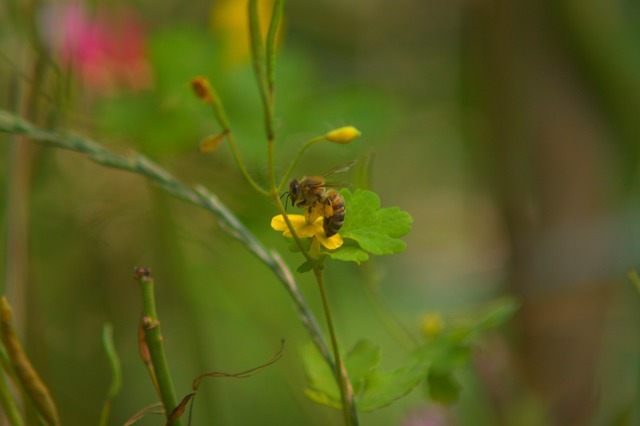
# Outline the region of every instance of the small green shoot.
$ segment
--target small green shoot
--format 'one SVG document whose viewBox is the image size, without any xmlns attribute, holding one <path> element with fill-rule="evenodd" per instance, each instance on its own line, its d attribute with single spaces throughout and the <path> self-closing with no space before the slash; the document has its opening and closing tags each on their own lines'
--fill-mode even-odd
<svg viewBox="0 0 640 426">
<path fill-rule="evenodd" d="M 111 384 L 104 402 L 99 423 L 100 426 L 107 426 L 109 419 L 112 403 L 120 390 L 122 382 L 122 373 L 120 360 L 116 351 L 115 344 L 113 338 L 113 329 L 111 324 L 106 323 L 103 328 L 103 333 L 102 337 L 104 349 L 109 362 L 109 364 L 111 371 Z"/>
<path fill-rule="evenodd" d="M 388 405 L 410 392 L 420 381 L 425 373 L 424 368 L 402 368 L 389 372 L 384 371 L 380 366 L 381 351 L 379 347 L 367 340 L 359 341 L 349 354 L 345 356 L 344 360 L 354 392 L 355 401 L 360 411 L 372 411 Z M 309 398 L 318 403 L 335 408 L 341 408 L 339 392 L 331 370 L 311 344 L 300 349 L 303 360 L 307 377 L 307 388 L 305 392 Z"/>
<path fill-rule="evenodd" d="M 386 406 L 412 391 L 422 381 L 427 398 L 447 405 L 458 400 L 461 388 L 455 376 L 456 371 L 468 365 L 475 344 L 482 334 L 503 324 L 510 319 L 517 309 L 517 304 L 509 298 L 492 303 L 475 316 L 461 319 L 459 324 L 453 325 L 426 339 L 424 343 L 417 348 L 405 365 L 391 371 L 386 371 L 380 366 L 381 352 L 379 347 L 368 341 L 359 341 L 344 360 L 354 392 L 355 401 L 360 411 L 372 411 Z M 306 395 L 317 403 L 336 408 L 341 407 L 338 389 L 331 370 L 310 343 L 301 349 L 307 380 Z"/>
</svg>

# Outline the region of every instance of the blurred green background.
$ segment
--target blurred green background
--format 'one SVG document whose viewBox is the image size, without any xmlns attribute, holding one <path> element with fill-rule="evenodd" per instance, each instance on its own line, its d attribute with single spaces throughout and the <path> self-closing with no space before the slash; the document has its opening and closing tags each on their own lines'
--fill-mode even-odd
<svg viewBox="0 0 640 426">
<path fill-rule="evenodd" d="M 330 261 L 326 277 L 339 337 L 345 350 L 364 336 L 383 346 L 383 365 L 391 370 L 408 356 L 377 314 L 367 287 L 378 288 L 392 312 L 417 337 L 424 314 L 456 315 L 503 294 L 515 295 L 523 304 L 517 318 L 501 334 L 489 335 L 462 376 L 462 400 L 449 409 L 431 405 L 418 390 L 387 408 L 361 415 L 362 425 L 604 425 L 637 423 L 639 301 L 626 273 L 640 261 L 638 167 L 640 140 L 640 3 L 631 0 L 469 1 L 289 0 L 285 6 L 286 22 L 277 60 L 277 167 L 282 173 L 305 140 L 342 125 L 355 125 L 364 135 L 349 146 L 314 145 L 298 166 L 295 175 L 317 174 L 353 158 L 371 159 L 371 188 L 381 196 L 383 206 L 400 206 L 415 218 L 404 254 L 374 259 L 362 267 Z M 23 144 L 4 134 L 0 136 L 2 289 L 15 307 L 26 348 L 58 402 L 65 425 L 95 424 L 111 377 L 100 339 L 103 322 L 112 321 L 124 372 L 123 388 L 113 407 L 112 424 L 120 424 L 157 398 L 137 353 L 136 333 L 141 303 L 132 273 L 134 266 L 151 266 L 156 280 L 158 304 L 169 360 L 178 394 L 188 394 L 192 379 L 206 371 L 238 372 L 264 363 L 286 341 L 284 358 L 252 378 L 206 380 L 194 404 L 194 425 L 339 425 L 341 413 L 312 403 L 303 395 L 304 375 L 297 348 L 308 340 L 284 289 L 267 268 L 220 229 L 211 215 L 166 195 L 139 176 L 99 167 L 77 154 Z M 200 139 L 218 131 L 211 113 L 190 91 L 189 81 L 197 75 L 207 75 L 224 101 L 242 154 L 256 180 L 266 181 L 266 148 L 260 104 L 246 44 L 245 0 L 182 2 L 113 1 L 77 3 L 7 0 L 0 4 L 0 107 L 23 115 L 42 126 L 67 129 L 87 135 L 119 152 L 138 151 L 159 162 L 185 183 L 207 185 L 267 245 L 278 249 L 294 269 L 302 260 L 268 224 L 276 211 L 272 202 L 254 193 L 240 175 L 226 145 L 212 155 L 197 152 Z M 323 319 L 316 286 L 309 274 L 297 276 L 318 318 Z M 136 424 L 159 424 L 161 418 L 149 416 Z"/>
</svg>

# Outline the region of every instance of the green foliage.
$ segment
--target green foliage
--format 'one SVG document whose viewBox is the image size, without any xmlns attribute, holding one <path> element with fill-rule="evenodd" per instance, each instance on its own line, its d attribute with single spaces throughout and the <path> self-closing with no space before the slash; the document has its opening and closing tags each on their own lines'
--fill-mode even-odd
<svg viewBox="0 0 640 426">
<path fill-rule="evenodd" d="M 494 302 L 476 314 L 460 319 L 458 323 L 427 339 L 423 344 L 416 348 L 406 365 L 389 372 L 380 367 L 381 349 L 370 341 L 360 341 L 344 359 L 345 365 L 353 388 L 357 406 L 360 411 L 371 411 L 381 408 L 406 395 L 422 381 L 425 391 L 425 396 L 434 401 L 446 404 L 454 403 L 459 397 L 461 388 L 455 376 L 456 371 L 468 365 L 474 345 L 481 334 L 499 326 L 509 320 L 518 306 L 511 298 Z M 341 408 L 340 398 L 333 371 L 310 343 L 301 349 L 307 380 L 306 395 L 315 402 L 335 408 Z"/>
<path fill-rule="evenodd" d="M 511 318 L 517 309 L 517 303 L 511 299 L 500 299 L 484 307 L 477 312 L 452 320 L 452 324 L 436 335 L 427 338 L 427 342 L 418 348 L 413 355 L 415 362 L 428 366 L 425 384 L 425 393 L 430 399 L 447 404 L 457 401 L 460 391 L 460 386 L 455 378 L 454 373 L 468 364 L 475 344 L 482 334 L 503 324 Z"/>
<path fill-rule="evenodd" d="M 152 157 L 158 157 L 193 151 L 201 138 L 203 130 L 212 131 L 209 122 L 208 112 L 195 107 L 193 97 L 188 85 L 192 77 L 206 70 L 216 69 L 216 43 L 204 33 L 193 29 L 179 28 L 171 28 L 153 34 L 149 41 L 150 60 L 154 76 L 154 90 L 134 93 L 124 93 L 101 100 L 98 104 L 96 114 L 99 119 L 101 131 L 110 136 L 132 141 L 139 150 Z M 181 52 L 180 60 L 176 60 L 175 52 Z"/>
<path fill-rule="evenodd" d="M 425 382 L 425 394 L 432 400 L 445 404 L 455 403 L 458 399 L 461 389 L 460 385 L 451 372 L 440 372 L 432 368 L 428 373 Z"/>
<path fill-rule="evenodd" d="M 424 373 L 420 369 L 412 368 L 403 368 L 390 372 L 383 371 L 380 366 L 380 348 L 368 340 L 359 341 L 349 354 L 343 359 L 353 388 L 357 406 L 360 411 L 370 411 L 386 406 L 410 392 L 420 381 Z M 341 408 L 339 391 L 332 371 L 324 360 L 310 343 L 301 350 L 308 382 L 308 387 L 305 392 L 309 398 L 321 404 L 336 408 Z"/>
<path fill-rule="evenodd" d="M 116 350 L 113 334 L 113 327 L 109 322 L 103 325 L 103 332 L 102 337 L 104 349 L 108 360 L 111 371 L 111 383 L 104 403 L 99 421 L 99 426 L 104 426 L 108 425 L 112 402 L 119 392 L 122 385 L 122 370 L 120 360 Z"/>
<path fill-rule="evenodd" d="M 343 189 L 341 193 L 347 209 L 345 221 L 340 233 L 345 240 L 353 240 L 356 244 L 346 244 L 338 249 L 328 253 L 331 258 L 344 261 L 352 261 L 359 263 L 368 260 L 369 254 L 384 255 L 399 253 L 406 249 L 406 243 L 399 239 L 410 231 L 413 220 L 409 214 L 397 207 L 381 208 L 380 198 L 376 193 L 366 190 L 355 190 L 353 194 L 347 189 Z"/>
</svg>

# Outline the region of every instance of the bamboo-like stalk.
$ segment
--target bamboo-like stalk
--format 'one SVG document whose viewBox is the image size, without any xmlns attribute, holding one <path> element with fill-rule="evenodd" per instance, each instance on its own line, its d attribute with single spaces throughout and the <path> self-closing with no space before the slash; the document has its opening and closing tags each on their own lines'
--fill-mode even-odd
<svg viewBox="0 0 640 426">
<path fill-rule="evenodd" d="M 165 417 L 172 426 L 181 426 L 182 422 L 180 417 L 173 419 L 172 414 L 174 409 L 178 406 L 178 402 L 169 369 L 166 354 L 165 354 L 159 319 L 157 314 L 154 289 L 154 281 L 148 268 L 139 268 L 135 273 L 135 277 L 140 285 L 142 295 L 143 325 L 145 336 L 145 340 L 147 344 L 153 365 L 158 388 L 159 396 L 165 409 Z"/>
</svg>

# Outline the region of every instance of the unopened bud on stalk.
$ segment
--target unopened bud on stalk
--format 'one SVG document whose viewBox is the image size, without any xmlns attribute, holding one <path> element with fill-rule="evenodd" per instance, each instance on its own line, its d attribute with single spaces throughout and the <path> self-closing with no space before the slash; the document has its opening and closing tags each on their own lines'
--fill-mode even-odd
<svg viewBox="0 0 640 426">
<path fill-rule="evenodd" d="M 329 132 L 324 136 L 325 140 L 336 143 L 343 144 L 348 144 L 353 140 L 361 135 L 361 132 L 352 126 L 345 126 Z"/>
<path fill-rule="evenodd" d="M 224 131 L 218 134 L 208 136 L 201 140 L 199 146 L 199 151 L 202 153 L 208 153 L 216 151 L 224 141 L 224 137 L 228 133 Z"/>
<path fill-rule="evenodd" d="M 206 103 L 212 103 L 213 99 L 211 92 L 211 87 L 210 83 L 206 78 L 202 76 L 198 76 L 193 79 L 191 83 L 192 84 L 192 88 L 196 96 L 201 99 Z"/>
</svg>

